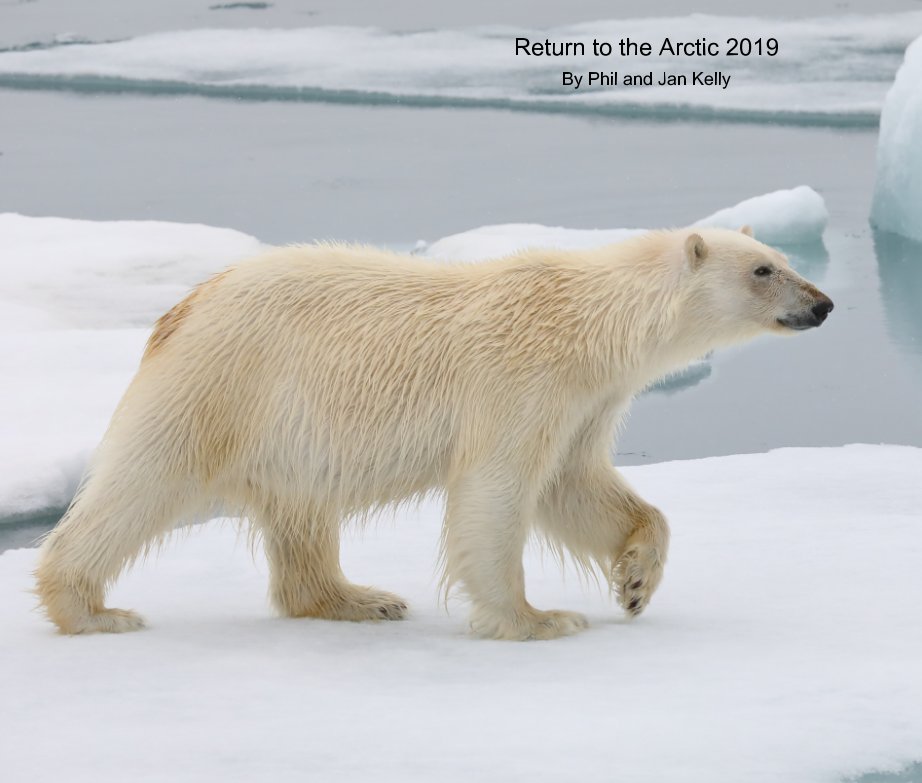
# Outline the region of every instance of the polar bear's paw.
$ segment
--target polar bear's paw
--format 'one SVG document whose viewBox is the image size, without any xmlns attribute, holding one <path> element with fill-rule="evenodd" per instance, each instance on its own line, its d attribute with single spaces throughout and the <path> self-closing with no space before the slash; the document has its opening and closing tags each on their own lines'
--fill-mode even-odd
<svg viewBox="0 0 922 783">
<path fill-rule="evenodd" d="M 617 592 L 619 603 L 628 615 L 632 617 L 639 615 L 647 606 L 662 577 L 663 571 L 663 559 L 654 547 L 641 545 L 633 545 L 627 549 L 615 565 L 612 578 L 612 582 Z"/>
<path fill-rule="evenodd" d="M 78 586 L 60 576 L 55 569 L 42 565 L 37 572 L 38 583 L 35 591 L 40 603 L 40 607 L 61 632 L 66 634 L 121 633 L 139 630 L 145 627 L 144 619 L 133 611 L 103 607 L 103 586 L 84 580 L 77 580 Z"/>
<path fill-rule="evenodd" d="M 77 634 L 100 633 L 121 633 L 139 630 L 145 628 L 145 621 L 140 615 L 132 611 L 119 609 L 103 609 L 97 612 L 86 614 L 61 627 L 67 633 Z"/>
<path fill-rule="evenodd" d="M 342 593 L 338 600 L 330 604 L 327 611 L 319 615 L 328 619 L 352 621 L 385 620 L 403 620 L 407 614 L 407 602 L 399 596 L 373 588 L 354 585 L 349 585 Z"/>
<path fill-rule="evenodd" d="M 588 622 L 585 616 L 576 612 L 558 610 L 542 611 L 529 607 L 524 610 L 509 614 L 496 613 L 489 610 L 474 610 L 471 619 L 471 628 L 474 634 L 483 638 L 524 641 L 529 640 L 548 640 L 574 634 L 587 628 Z"/>
</svg>

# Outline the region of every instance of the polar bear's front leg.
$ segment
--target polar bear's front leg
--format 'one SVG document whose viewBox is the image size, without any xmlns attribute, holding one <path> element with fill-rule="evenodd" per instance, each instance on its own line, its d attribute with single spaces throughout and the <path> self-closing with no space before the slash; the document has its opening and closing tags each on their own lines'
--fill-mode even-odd
<svg viewBox="0 0 922 783">
<path fill-rule="evenodd" d="M 472 603 L 471 626 L 475 634 L 488 638 L 517 640 L 550 639 L 574 633 L 588 626 L 585 616 L 574 612 L 537 610 L 526 601 L 522 555 L 528 528 L 528 514 L 534 510 L 534 503 L 515 480 L 499 478 L 486 470 L 465 476 L 448 488 L 444 545 L 447 584 L 461 583 Z"/>
<path fill-rule="evenodd" d="M 662 578 L 669 542 L 669 529 L 665 516 L 637 494 L 607 460 L 586 458 L 576 455 L 542 496 L 538 509 L 538 525 L 547 535 L 567 547 L 579 562 L 586 564 L 595 562 L 602 568 L 618 595 L 619 602 L 628 614 L 636 616 L 645 609 Z"/>
</svg>

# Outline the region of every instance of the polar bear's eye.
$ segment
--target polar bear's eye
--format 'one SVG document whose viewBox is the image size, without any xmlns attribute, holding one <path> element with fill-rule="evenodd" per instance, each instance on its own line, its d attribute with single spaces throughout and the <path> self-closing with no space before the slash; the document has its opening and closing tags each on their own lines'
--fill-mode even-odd
<svg viewBox="0 0 922 783">
<path fill-rule="evenodd" d="M 765 266 L 760 266 L 753 271 L 756 276 L 763 277 L 770 275 L 772 271 L 771 267 Z"/>
</svg>

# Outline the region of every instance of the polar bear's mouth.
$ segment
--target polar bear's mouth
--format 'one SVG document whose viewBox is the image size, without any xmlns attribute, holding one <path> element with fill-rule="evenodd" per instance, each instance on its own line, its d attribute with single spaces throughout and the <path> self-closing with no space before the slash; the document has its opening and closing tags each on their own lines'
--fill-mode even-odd
<svg viewBox="0 0 922 783">
<path fill-rule="evenodd" d="M 812 306 L 809 311 L 799 313 L 795 316 L 787 316 L 783 318 L 778 318 L 777 323 L 789 329 L 798 331 L 820 326 L 825 321 L 828 315 L 834 308 L 833 302 L 826 295 L 819 294 L 819 298 Z"/>
<path fill-rule="evenodd" d="M 788 329 L 797 331 L 806 330 L 817 326 L 822 322 L 814 320 L 807 321 L 798 319 L 784 318 L 779 318 L 775 321 L 780 325 Z"/>
</svg>

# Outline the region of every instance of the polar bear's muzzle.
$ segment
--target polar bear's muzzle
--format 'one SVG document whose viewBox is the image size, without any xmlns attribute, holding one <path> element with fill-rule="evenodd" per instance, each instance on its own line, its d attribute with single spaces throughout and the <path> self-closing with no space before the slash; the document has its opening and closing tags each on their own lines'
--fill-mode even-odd
<svg viewBox="0 0 922 783">
<path fill-rule="evenodd" d="M 834 304 L 830 298 L 817 290 L 813 289 L 813 298 L 804 311 L 777 319 L 780 325 L 793 330 L 803 330 L 820 326 L 834 308 Z"/>
</svg>

